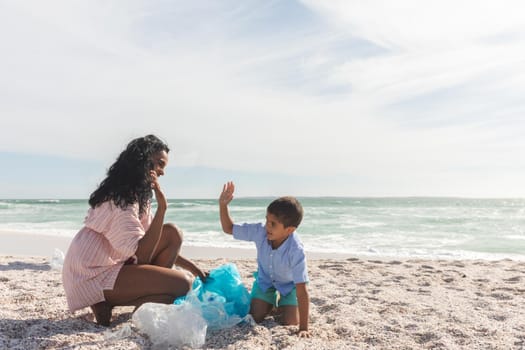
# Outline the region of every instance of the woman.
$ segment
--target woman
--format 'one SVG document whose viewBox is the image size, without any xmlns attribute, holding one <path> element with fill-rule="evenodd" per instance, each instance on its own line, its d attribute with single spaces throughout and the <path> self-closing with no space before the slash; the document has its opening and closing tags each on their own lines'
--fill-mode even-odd
<svg viewBox="0 0 525 350">
<path fill-rule="evenodd" d="M 132 305 L 137 307 L 146 302 L 171 303 L 178 297 L 184 295 L 190 290 L 192 282 L 185 272 L 171 268 L 175 264 L 189 271 L 196 276 L 205 277 L 202 271 L 190 261 L 179 255 L 182 242 L 182 234 L 177 227 L 169 223 L 164 224 L 164 218 L 167 208 L 167 201 L 158 182 L 158 177 L 164 175 L 164 169 L 168 162 L 169 147 L 156 136 L 149 135 L 131 141 L 108 171 L 107 176 L 89 198 L 90 208 L 83 227 L 73 239 L 66 255 L 63 268 L 63 283 L 69 308 L 71 312 L 90 306 L 99 325 L 109 326 L 113 307 L 119 305 Z M 158 205 L 155 214 L 151 214 L 152 188 Z"/>
</svg>

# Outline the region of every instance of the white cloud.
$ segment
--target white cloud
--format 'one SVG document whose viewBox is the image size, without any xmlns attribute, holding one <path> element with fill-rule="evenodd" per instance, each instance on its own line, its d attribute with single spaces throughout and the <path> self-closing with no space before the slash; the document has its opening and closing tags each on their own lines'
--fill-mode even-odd
<svg viewBox="0 0 525 350">
<path fill-rule="evenodd" d="M 515 180 L 525 169 L 517 154 L 525 147 L 522 97 L 525 91 L 525 31 L 519 2 L 323 1 L 304 0 L 311 17 L 290 13 L 284 20 L 278 16 L 282 2 L 204 2 L 138 1 L 5 1 L 0 6 L 0 41 L 3 45 L 0 60 L 0 151 L 40 153 L 111 161 L 130 138 L 152 132 L 161 135 L 172 146 L 175 164 L 255 171 L 270 171 L 294 174 L 351 174 L 374 182 L 363 193 L 386 194 L 419 194 L 437 189 L 436 182 L 448 183 L 438 193 L 457 193 L 468 183 L 468 193 L 483 192 L 487 184 L 469 179 L 475 169 L 501 168 L 500 176 Z M 499 180 L 496 172 L 486 181 L 493 184 Z"/>
<path fill-rule="evenodd" d="M 525 69 L 525 62 L 520 58 L 525 56 L 525 25 L 520 15 L 525 6 L 517 1 L 494 2 L 490 1 L 439 1 L 369 1 L 365 2 L 349 1 L 304 1 L 310 6 L 326 15 L 326 21 L 363 39 L 385 47 L 388 51 L 381 55 L 346 61 L 333 71 L 332 79 L 352 85 L 354 93 L 361 93 L 359 97 L 371 99 L 374 103 L 388 104 L 444 88 L 466 84 L 492 74 L 483 87 L 491 90 L 494 83 L 499 85 L 513 78 Z M 507 88 L 523 91 L 525 87 L 522 77 Z"/>
<path fill-rule="evenodd" d="M 435 174 L 441 169 L 455 169 L 456 175 L 463 170 L 468 177 L 468 167 L 491 172 L 491 167 L 499 167 L 502 177 L 507 169 L 518 169 L 523 175 L 525 163 L 516 154 L 525 144 L 517 134 L 525 132 L 525 122 L 522 116 L 525 106 L 518 96 L 525 94 L 525 60 L 525 25 L 520 16 L 525 6 L 519 1 L 486 2 L 470 1 L 457 2 L 447 1 L 434 2 L 426 1 L 307 1 L 303 2 L 323 15 L 327 23 L 362 39 L 383 47 L 385 51 L 374 56 L 348 60 L 335 67 L 330 78 L 339 83 L 351 85 L 353 98 L 375 107 L 374 114 L 393 127 L 388 131 L 400 139 L 408 160 L 425 166 L 421 169 L 405 164 L 406 173 Z M 382 167 L 389 162 L 382 159 Z"/>
<path fill-rule="evenodd" d="M 511 35 L 518 34 L 523 40 L 523 31 L 525 27 L 521 14 L 524 6 L 520 0 L 506 0 L 497 2 L 488 0 L 477 1 L 473 0 L 464 0 L 460 2 L 451 0 L 434 1 L 424 0 L 406 0 L 392 1 L 382 0 L 358 1 L 336 0 L 329 1 L 317 0 L 302 0 L 305 4 L 327 16 L 330 23 L 337 23 L 343 30 L 347 30 L 356 35 L 392 49 L 410 49 L 427 47 L 456 46 L 475 41 L 495 37 L 501 35 Z"/>
</svg>

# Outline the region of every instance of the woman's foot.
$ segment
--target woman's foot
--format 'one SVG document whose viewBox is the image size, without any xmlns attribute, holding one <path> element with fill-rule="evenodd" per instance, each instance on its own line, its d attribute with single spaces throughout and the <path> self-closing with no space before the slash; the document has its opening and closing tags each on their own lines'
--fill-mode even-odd
<svg viewBox="0 0 525 350">
<path fill-rule="evenodd" d="M 113 308 L 110 304 L 105 301 L 97 303 L 91 306 L 91 309 L 95 317 L 96 321 L 97 324 L 103 326 L 109 327 L 112 314 L 112 308 Z"/>
</svg>

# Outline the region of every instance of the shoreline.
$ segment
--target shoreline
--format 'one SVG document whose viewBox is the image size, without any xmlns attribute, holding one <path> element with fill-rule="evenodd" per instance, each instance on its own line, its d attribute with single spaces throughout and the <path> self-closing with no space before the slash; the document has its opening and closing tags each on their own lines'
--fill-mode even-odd
<svg viewBox="0 0 525 350">
<path fill-rule="evenodd" d="M 0 231 L 0 256 L 17 256 L 40 257 L 49 257 L 53 255 L 55 248 L 57 248 L 65 254 L 68 248 L 72 238 L 68 237 L 48 235 L 40 235 L 36 234 L 12 231 Z M 219 259 L 223 258 L 246 259 L 256 259 L 256 249 L 225 247 L 199 246 L 192 246 L 183 244 L 181 251 L 182 255 L 188 258 L 195 259 Z M 337 253 L 306 252 L 308 260 L 335 259 L 343 259 L 355 257 L 349 254 Z"/>
<path fill-rule="evenodd" d="M 30 233 L 19 231 L 0 230 L 0 256 L 6 256 L 51 257 L 56 247 L 65 254 L 73 237 Z M 420 260 L 439 261 L 443 260 L 448 261 L 485 261 L 492 262 L 506 260 L 521 262 L 525 262 L 525 255 L 506 257 L 480 258 L 475 258 L 469 257 L 463 258 L 439 256 L 434 257 L 416 256 L 400 256 L 331 252 L 321 252 L 305 251 L 308 260 L 341 259 L 356 259 L 386 261 L 391 260 Z M 226 247 L 206 246 L 194 246 L 183 243 L 181 254 L 185 257 L 192 259 L 219 259 L 223 258 L 244 259 L 256 259 L 256 247 L 250 248 Z"/>
</svg>

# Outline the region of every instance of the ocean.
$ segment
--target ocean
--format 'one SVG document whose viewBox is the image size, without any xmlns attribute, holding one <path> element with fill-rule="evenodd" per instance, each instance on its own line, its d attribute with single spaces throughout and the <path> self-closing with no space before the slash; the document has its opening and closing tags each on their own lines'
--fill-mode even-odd
<svg viewBox="0 0 525 350">
<path fill-rule="evenodd" d="M 423 258 L 438 259 L 482 259 L 486 260 L 505 259 L 525 260 L 525 199 L 482 199 L 417 197 L 411 198 L 309 198 L 298 198 L 303 205 L 305 214 L 298 233 L 307 251 L 325 253 L 338 253 L 371 257 Z M 73 237 L 82 225 L 88 206 L 87 200 L 11 200 L 0 200 L 0 231 L 16 231 L 36 234 Z M 217 199 L 171 199 L 165 221 L 176 223 L 184 232 L 185 245 L 196 246 L 253 248 L 252 243 L 237 241 L 223 233 L 220 226 Z M 265 211 L 272 198 L 235 198 L 230 205 L 230 211 L 235 223 L 264 221 Z"/>
</svg>

